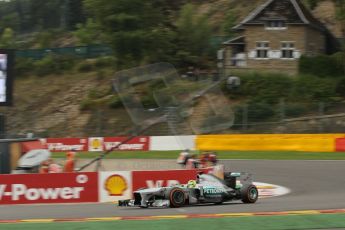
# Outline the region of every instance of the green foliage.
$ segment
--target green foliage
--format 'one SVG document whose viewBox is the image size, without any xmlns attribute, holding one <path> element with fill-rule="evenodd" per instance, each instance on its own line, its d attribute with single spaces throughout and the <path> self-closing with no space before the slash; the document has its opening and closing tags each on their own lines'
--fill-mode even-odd
<svg viewBox="0 0 345 230">
<path fill-rule="evenodd" d="M 79 63 L 78 63 L 76 67 L 77 71 L 80 72 L 88 72 L 93 70 L 94 69 L 94 65 L 90 62 L 88 61 L 84 61 Z"/>
<path fill-rule="evenodd" d="M 82 0 L 11 0 L 9 1 L 0 1 L 0 28 L 11 28 L 17 33 L 25 33 L 32 32 L 43 29 L 53 29 L 57 28 L 68 29 L 74 29 L 75 25 L 79 23 L 83 23 L 85 20 L 85 14 L 82 5 Z"/>
<path fill-rule="evenodd" d="M 166 42 L 161 39 L 155 39 L 160 35 L 166 33 L 167 28 L 163 29 L 161 22 L 164 22 L 164 16 L 161 9 L 155 6 L 153 1 L 131 0 L 132 1 L 122 0 L 115 0 L 111 1 L 105 0 L 85 0 L 84 3 L 86 9 L 96 20 L 96 21 L 100 26 L 101 31 L 104 32 L 106 39 L 112 47 L 117 57 L 119 57 L 117 61 L 119 65 L 125 66 L 134 61 L 135 64 L 139 64 L 147 55 L 162 47 L 161 42 Z"/>
<path fill-rule="evenodd" d="M 251 122 L 256 122 L 266 120 L 272 117 L 275 113 L 271 105 L 267 103 L 263 102 L 250 102 L 248 105 L 248 120 Z"/>
<path fill-rule="evenodd" d="M 86 18 L 85 13 L 83 9 L 83 0 L 72 0 L 67 2 L 66 10 L 67 12 L 66 14 L 67 18 L 66 22 L 67 24 L 67 28 L 71 30 L 75 29 L 78 24 L 80 24 L 84 23 Z"/>
<path fill-rule="evenodd" d="M 291 101 L 327 101 L 332 100 L 333 97 L 337 97 L 336 88 L 337 80 L 330 78 L 320 78 L 313 76 L 308 75 L 306 76 L 300 76 L 295 82 L 290 98 Z"/>
<path fill-rule="evenodd" d="M 236 24 L 237 19 L 238 17 L 236 13 L 231 8 L 226 14 L 225 19 L 222 26 L 222 30 L 225 36 L 230 38 L 234 36 L 235 34 L 233 28 Z"/>
<path fill-rule="evenodd" d="M 338 20 L 344 22 L 345 20 L 345 2 L 342 0 L 332 0 L 335 2 L 336 6 L 336 16 Z M 341 26 L 344 27 L 344 25 Z"/>
<path fill-rule="evenodd" d="M 293 79 L 290 77 L 283 74 L 266 74 L 255 73 L 251 74 L 248 74 L 240 76 L 242 84 L 238 91 L 235 92 L 236 95 L 240 95 L 251 98 L 254 101 L 259 102 L 263 102 L 271 104 L 275 104 L 279 102 L 280 98 L 289 97 L 293 83 Z"/>
<path fill-rule="evenodd" d="M 34 62 L 34 74 L 38 75 L 39 76 L 43 76 L 51 74 L 60 74 L 66 71 L 71 70 L 74 66 L 76 61 L 75 57 L 64 56 L 54 55 L 48 55 L 41 60 Z"/>
<path fill-rule="evenodd" d="M 79 110 L 84 111 L 91 110 L 93 106 L 93 104 L 94 104 L 92 100 L 88 99 L 85 99 L 81 101 L 79 108 Z"/>
<path fill-rule="evenodd" d="M 5 48 L 9 49 L 10 48 L 14 48 L 15 45 L 14 40 L 14 31 L 10 28 L 5 28 L 1 36 L 0 43 L 1 48 Z"/>
<path fill-rule="evenodd" d="M 101 70 L 109 67 L 113 69 L 116 69 L 116 60 L 115 58 L 110 56 L 111 57 L 106 56 L 108 57 L 100 57 L 96 59 L 92 59 L 86 60 L 79 62 L 78 63 L 76 66 L 76 70 L 79 72 L 89 72 L 95 70 L 99 71 L 99 75 L 103 75 L 102 71 Z"/>
<path fill-rule="evenodd" d="M 148 93 L 144 95 L 140 98 L 141 100 L 141 102 L 145 108 L 149 109 L 150 108 L 157 108 L 158 106 L 154 97 L 153 93 Z"/>
<path fill-rule="evenodd" d="M 160 62 L 168 62 L 179 65 L 186 63 L 185 65 L 202 65 L 207 62 L 211 54 L 214 55 L 210 42 L 211 30 L 206 16 L 196 16 L 197 14 L 194 6 L 190 4 L 183 6 L 175 24 L 166 14 L 170 14 L 172 9 L 176 10 L 176 3 L 173 4 L 168 1 L 115 0 L 111 1 L 103 0 L 84 0 L 85 8 L 94 21 L 90 21 L 84 26 L 80 26 L 75 34 L 79 37 L 80 41 L 86 40 L 88 42 L 96 40 L 88 37 L 90 29 L 87 27 L 95 27 L 104 34 L 102 40 L 107 42 L 112 48 L 117 58 L 117 65 L 121 68 L 127 68 L 145 63 Z M 101 34 L 97 31 L 96 35 Z"/>
<path fill-rule="evenodd" d="M 102 88 L 102 90 L 95 88 L 93 89 L 91 89 L 88 94 L 88 98 L 93 100 L 95 99 L 99 99 L 104 97 L 108 95 L 109 93 L 109 91 L 103 90 Z"/>
<path fill-rule="evenodd" d="M 304 103 L 289 103 L 284 105 L 284 110 L 286 117 L 296 117 L 301 116 L 307 112 L 308 110 L 308 109 Z"/>
<path fill-rule="evenodd" d="M 313 9 L 322 1 L 324 0 L 307 0 L 307 5 L 308 3 L 309 8 Z"/>
<path fill-rule="evenodd" d="M 32 74 L 34 65 L 35 62 L 31 59 L 27 58 L 16 58 L 15 66 L 15 70 L 16 76 L 26 76 Z"/>
<path fill-rule="evenodd" d="M 97 69 L 108 67 L 116 68 L 116 58 L 111 56 L 106 56 L 108 57 L 100 57 L 96 59 L 94 63 L 94 67 Z"/>
<path fill-rule="evenodd" d="M 50 55 L 40 60 L 35 63 L 36 68 L 35 70 L 35 74 L 39 76 L 42 76 L 50 74 L 56 73 L 56 71 L 59 71 L 57 66 L 55 62 L 54 61 L 53 57 Z"/>
<path fill-rule="evenodd" d="M 205 16 L 197 16 L 195 6 L 191 4 L 186 4 L 182 8 L 178 19 L 176 23 L 177 29 L 177 37 L 178 49 L 177 56 L 180 60 L 180 64 L 188 66 L 191 65 L 196 65 L 203 62 L 206 56 L 211 50 L 211 45 L 210 40 L 211 36 L 211 32 L 207 17 Z"/>
<path fill-rule="evenodd" d="M 336 93 L 340 96 L 345 98 L 345 77 L 344 77 L 340 79 L 336 85 Z"/>
<path fill-rule="evenodd" d="M 279 109 L 281 99 L 285 99 L 286 115 L 289 116 L 298 116 L 309 110 L 303 104 L 313 102 L 334 102 L 339 100 L 339 97 L 345 97 L 345 80 L 339 80 L 336 78 L 322 78 L 310 75 L 306 75 L 296 76 L 295 78 L 281 74 L 264 74 L 255 73 L 249 74 L 238 75 L 241 79 L 241 86 L 235 91 L 227 89 L 225 83 L 223 86 L 223 90 L 228 97 L 233 100 L 242 100 L 247 99 L 249 102 L 249 108 L 254 114 L 251 119 L 256 120 L 274 116 L 274 108 Z"/>
<path fill-rule="evenodd" d="M 299 65 L 299 69 L 300 73 L 304 74 L 308 74 L 315 75 L 321 77 L 334 77 L 343 76 L 344 74 L 344 61 L 342 61 L 344 58 L 344 54 L 340 53 L 335 54 L 330 56 L 326 55 L 321 55 L 314 57 L 309 57 L 303 56 L 300 58 Z"/>
<path fill-rule="evenodd" d="M 55 37 L 55 33 L 51 31 L 43 31 L 38 33 L 35 39 L 37 43 L 39 48 L 53 47 L 52 46 L 52 42 L 54 41 Z"/>
<path fill-rule="evenodd" d="M 100 30 L 100 25 L 93 20 L 92 18 L 88 18 L 85 24 L 78 23 L 76 26 L 77 29 L 72 33 L 76 36 L 76 37 L 78 40 L 78 45 L 83 45 L 96 44 L 100 42 L 101 38 L 101 34 L 102 34 Z"/>
<path fill-rule="evenodd" d="M 110 101 L 109 100 L 108 106 L 113 109 L 119 108 L 123 106 L 122 101 L 120 97 L 114 95 L 114 97 L 113 95 Z"/>
<path fill-rule="evenodd" d="M 20 27 L 20 16 L 18 12 L 8 12 L 8 14 L 4 15 L 1 20 L 0 23 L 1 27 L 4 28 L 10 28 L 15 31 L 19 31 L 18 30 Z"/>
</svg>

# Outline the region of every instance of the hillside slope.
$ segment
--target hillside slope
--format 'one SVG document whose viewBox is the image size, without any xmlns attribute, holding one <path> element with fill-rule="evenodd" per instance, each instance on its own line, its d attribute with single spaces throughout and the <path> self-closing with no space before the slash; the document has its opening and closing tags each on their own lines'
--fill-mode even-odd
<svg viewBox="0 0 345 230">
<path fill-rule="evenodd" d="M 111 80 L 112 74 L 107 75 L 103 79 L 99 79 L 96 72 L 91 72 L 86 74 L 76 74 L 72 73 L 63 75 L 53 75 L 42 77 L 37 77 L 33 76 L 16 80 L 14 90 L 14 106 L 1 108 L 0 112 L 6 116 L 7 129 L 7 133 L 11 135 L 24 135 L 31 132 L 40 136 L 74 136 L 97 135 L 104 134 L 105 129 L 110 130 L 113 125 L 113 131 L 120 134 L 129 128 L 130 124 L 126 112 L 122 109 L 116 111 L 106 106 L 95 106 L 90 110 L 82 111 L 82 100 L 86 100 L 95 89 L 107 91 L 111 91 Z"/>
</svg>

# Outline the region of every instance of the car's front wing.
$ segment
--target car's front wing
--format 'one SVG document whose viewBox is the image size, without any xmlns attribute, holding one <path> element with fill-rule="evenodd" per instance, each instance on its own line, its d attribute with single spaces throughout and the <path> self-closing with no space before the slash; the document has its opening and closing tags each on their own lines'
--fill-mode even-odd
<svg viewBox="0 0 345 230">
<path fill-rule="evenodd" d="M 119 200 L 118 203 L 119 206 L 135 206 L 144 208 L 151 207 L 169 207 L 170 205 L 170 201 L 168 200 L 157 200 L 148 202 L 141 202 L 139 203 L 134 200 Z"/>
</svg>

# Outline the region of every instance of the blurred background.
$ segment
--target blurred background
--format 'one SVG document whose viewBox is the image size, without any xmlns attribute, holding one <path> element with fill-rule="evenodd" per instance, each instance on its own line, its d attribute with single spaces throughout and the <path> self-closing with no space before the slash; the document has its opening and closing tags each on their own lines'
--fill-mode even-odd
<svg viewBox="0 0 345 230">
<path fill-rule="evenodd" d="M 320 0 L 309 0 L 301 1 L 305 6 L 327 29 L 337 41 L 338 49 L 330 54 L 306 54 L 299 57 L 296 70 L 270 72 L 251 69 L 247 71 L 226 71 L 227 62 L 221 54 L 232 39 L 240 35 L 233 27 L 239 24 L 251 11 L 265 2 L 264 0 L 228 1 L 190 1 L 186 0 L 170 1 L 147 1 L 133 0 L 129 1 L 85 0 L 9 0 L 0 2 L 0 48 L 15 49 L 15 80 L 13 94 L 13 106 L 0 108 L 2 126 L 7 128 L 1 132 L 1 137 L 23 137 L 27 136 L 46 137 L 71 137 L 125 135 L 133 128 L 133 123 L 113 87 L 112 80 L 117 72 L 122 70 L 159 62 L 168 62 L 175 66 L 179 80 L 184 83 L 174 88 L 174 95 L 183 92 L 197 92 L 200 88 L 215 84 L 227 101 L 225 106 L 232 110 L 232 114 L 217 114 L 217 121 L 224 119 L 232 119 L 232 126 L 214 131 L 218 133 L 339 133 L 345 131 L 345 80 L 344 49 L 342 45 L 344 40 L 344 5 L 342 1 Z M 153 92 L 160 88 L 159 84 L 145 83 L 136 88 L 143 104 L 146 109 L 168 116 L 170 124 L 180 125 L 185 122 L 185 126 L 172 131 L 168 124 L 157 124 L 146 131 L 147 135 L 196 134 L 205 134 L 214 132 L 209 129 L 215 122 L 209 100 L 202 96 L 194 98 L 188 116 L 183 118 L 167 109 L 157 105 Z M 194 129 L 187 126 L 192 121 Z M 231 59 L 231 63 L 239 60 Z"/>
</svg>

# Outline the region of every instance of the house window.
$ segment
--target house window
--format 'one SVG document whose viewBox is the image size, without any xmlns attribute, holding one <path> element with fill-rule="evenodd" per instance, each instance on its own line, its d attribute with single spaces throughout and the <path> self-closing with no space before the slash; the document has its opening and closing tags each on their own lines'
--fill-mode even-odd
<svg viewBox="0 0 345 230">
<path fill-rule="evenodd" d="M 281 58 L 284 59 L 294 59 L 294 56 L 295 46 L 293 42 L 282 42 L 281 45 Z"/>
<path fill-rule="evenodd" d="M 271 20 L 273 21 L 268 21 L 266 24 L 266 29 L 271 30 L 281 30 L 286 29 L 286 25 L 285 21 L 279 20 Z"/>
<path fill-rule="evenodd" d="M 263 58 L 263 59 L 268 58 L 269 44 L 269 42 L 257 42 L 256 45 L 256 58 L 260 59 Z"/>
</svg>

